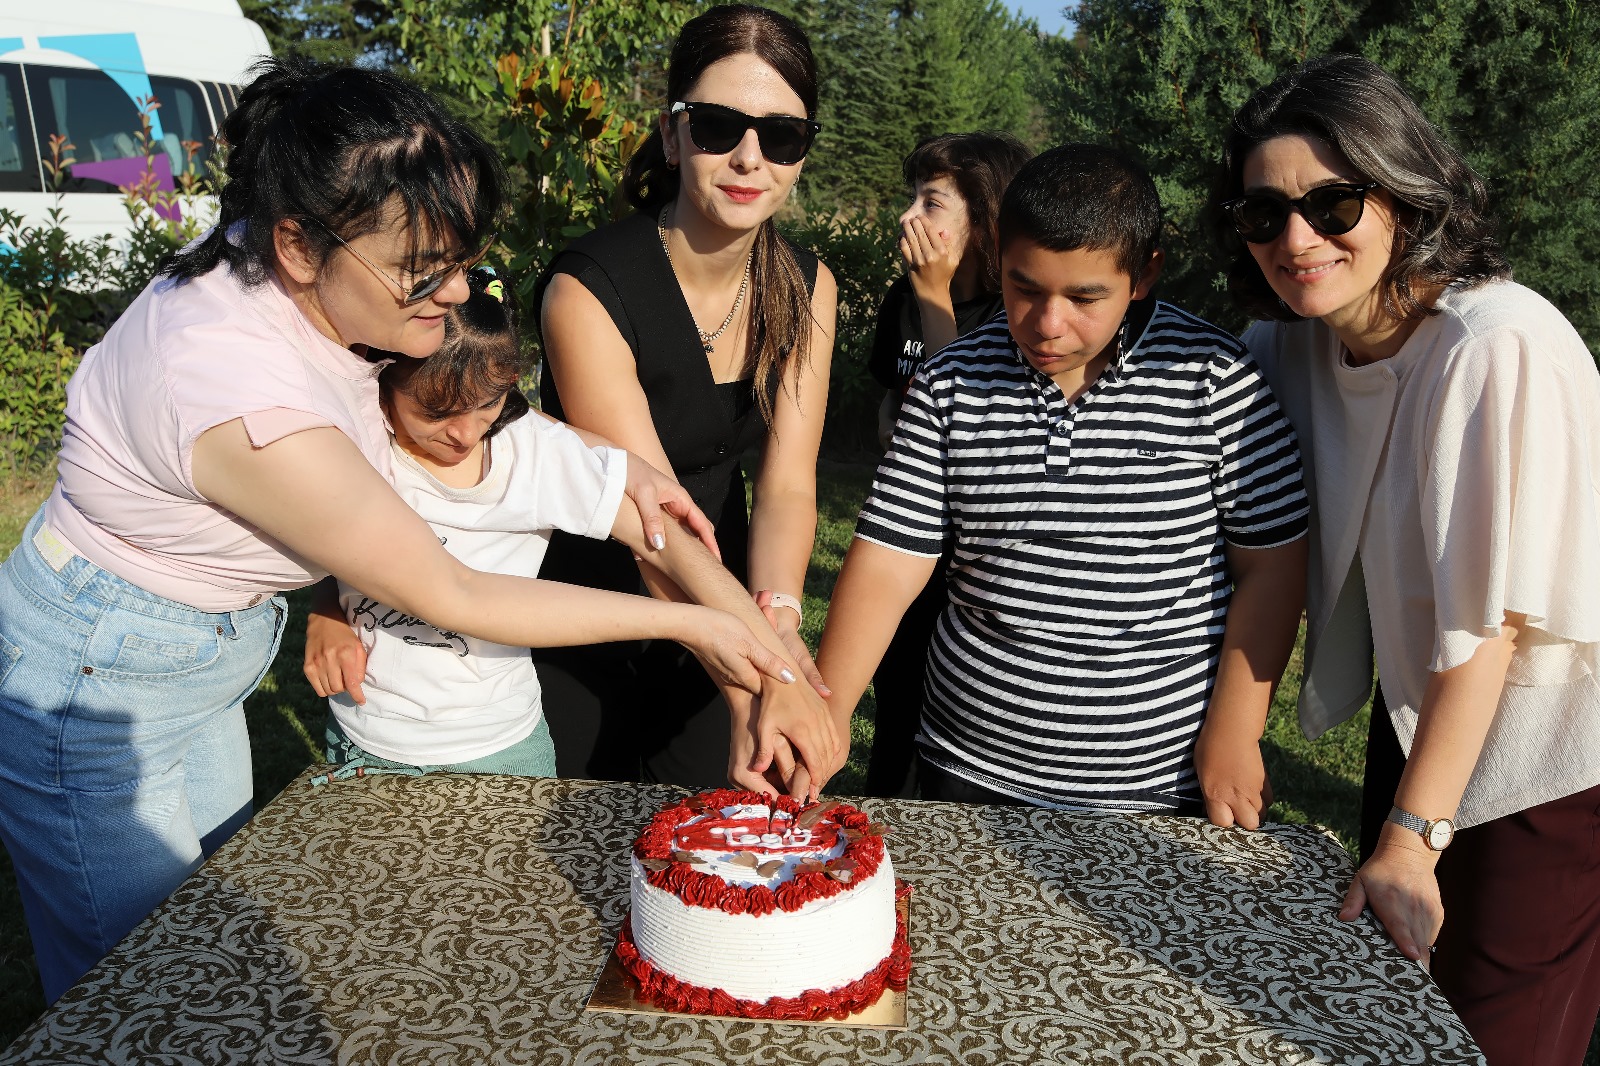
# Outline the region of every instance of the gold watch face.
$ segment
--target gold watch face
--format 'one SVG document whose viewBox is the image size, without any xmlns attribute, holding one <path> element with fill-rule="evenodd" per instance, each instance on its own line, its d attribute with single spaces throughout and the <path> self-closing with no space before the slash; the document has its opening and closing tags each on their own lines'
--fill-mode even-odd
<svg viewBox="0 0 1600 1066">
<path fill-rule="evenodd" d="M 1451 843 L 1454 833 L 1453 823 L 1448 819 L 1440 819 L 1429 823 L 1424 835 L 1428 846 L 1435 851 L 1441 851 Z"/>
</svg>

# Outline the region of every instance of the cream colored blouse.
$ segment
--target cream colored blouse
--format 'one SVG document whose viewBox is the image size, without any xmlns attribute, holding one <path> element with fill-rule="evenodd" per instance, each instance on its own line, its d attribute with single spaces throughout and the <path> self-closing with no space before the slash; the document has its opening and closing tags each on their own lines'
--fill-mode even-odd
<svg viewBox="0 0 1600 1066">
<path fill-rule="evenodd" d="M 1448 292 L 1396 356 L 1367 366 L 1350 366 L 1338 338 L 1319 321 L 1255 324 L 1244 337 L 1299 435 L 1312 514 L 1306 666 L 1299 707 L 1302 729 L 1313 738 L 1357 712 L 1369 694 L 1373 656 L 1398 738 L 1409 753 L 1429 675 L 1465 663 L 1509 611 L 1528 616 L 1485 747 L 1457 812 L 1457 827 L 1468 827 L 1600 784 L 1600 375 L 1583 341 L 1555 307 L 1526 287 L 1505 280 Z"/>
</svg>

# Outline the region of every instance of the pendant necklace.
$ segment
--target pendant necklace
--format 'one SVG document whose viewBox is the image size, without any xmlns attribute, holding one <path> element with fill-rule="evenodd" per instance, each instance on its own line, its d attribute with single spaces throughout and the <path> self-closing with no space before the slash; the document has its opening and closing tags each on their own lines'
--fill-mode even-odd
<svg viewBox="0 0 1600 1066">
<path fill-rule="evenodd" d="M 695 328 L 705 353 L 712 353 L 717 339 L 727 330 L 734 320 L 741 307 L 747 291 L 754 248 L 751 252 L 746 261 L 741 282 L 731 309 L 718 328 L 712 332 L 705 331 L 695 322 Z M 669 262 L 669 267 L 673 265 L 667 238 L 666 225 L 668 206 L 663 206 L 658 217 L 658 235 L 664 252 Z"/>
</svg>

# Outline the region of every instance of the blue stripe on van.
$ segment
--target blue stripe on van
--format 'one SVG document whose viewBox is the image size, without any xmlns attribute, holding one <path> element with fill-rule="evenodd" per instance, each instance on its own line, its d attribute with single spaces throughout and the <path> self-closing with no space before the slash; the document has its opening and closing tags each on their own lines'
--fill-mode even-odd
<svg viewBox="0 0 1600 1066">
<path fill-rule="evenodd" d="M 111 78 L 137 105 L 140 100 L 154 95 L 136 35 L 132 33 L 62 35 L 39 38 L 40 47 L 62 51 L 78 57 L 96 66 Z M 164 135 L 159 114 L 157 110 L 151 114 L 153 140 L 159 143 Z"/>
</svg>

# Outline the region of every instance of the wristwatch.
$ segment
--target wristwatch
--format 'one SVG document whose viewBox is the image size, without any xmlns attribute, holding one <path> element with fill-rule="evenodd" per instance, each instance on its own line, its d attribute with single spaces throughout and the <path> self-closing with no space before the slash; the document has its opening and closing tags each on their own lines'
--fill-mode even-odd
<svg viewBox="0 0 1600 1066">
<path fill-rule="evenodd" d="M 1452 842 L 1455 831 L 1455 826 L 1450 818 L 1427 820 L 1394 806 L 1389 813 L 1387 820 L 1419 834 L 1428 848 L 1434 851 L 1442 851 Z"/>
</svg>

